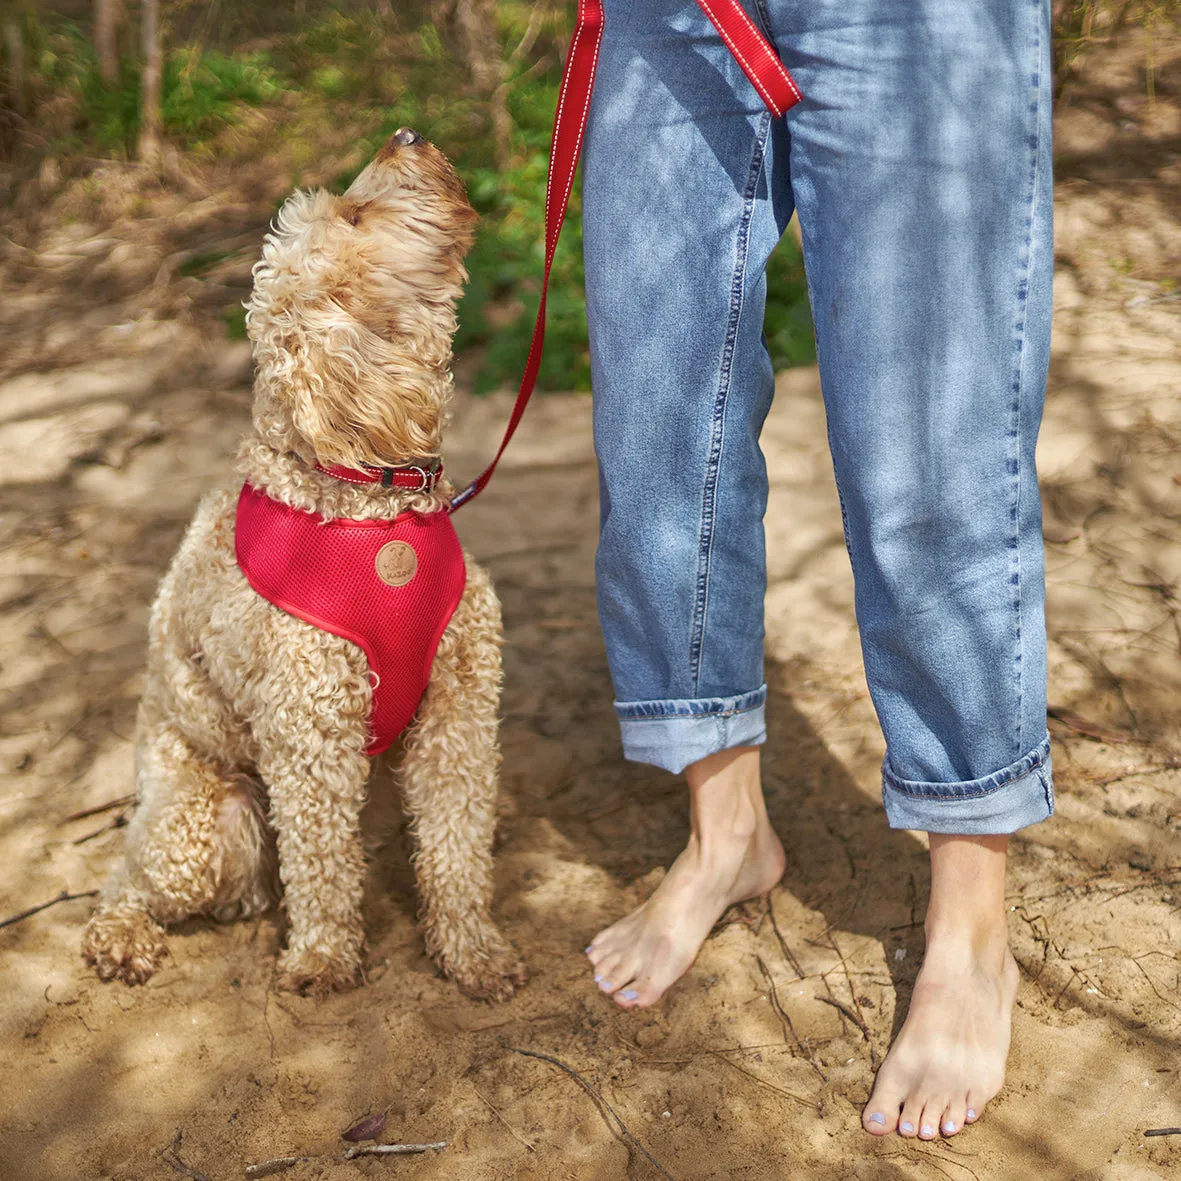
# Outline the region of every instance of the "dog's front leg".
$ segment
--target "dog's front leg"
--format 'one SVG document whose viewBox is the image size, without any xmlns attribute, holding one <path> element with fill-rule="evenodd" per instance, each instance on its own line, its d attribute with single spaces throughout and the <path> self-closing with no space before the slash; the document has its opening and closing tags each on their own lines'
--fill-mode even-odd
<svg viewBox="0 0 1181 1181">
<path fill-rule="evenodd" d="M 355 695 L 348 686 L 321 676 L 304 685 L 297 674 L 283 686 L 288 704 L 255 724 L 255 732 L 260 741 L 259 772 L 268 788 L 289 926 L 286 950 L 278 958 L 277 986 L 284 990 L 320 995 L 354 986 L 359 980 L 364 937 L 360 909 L 365 865 L 358 824 L 370 765 L 363 751 L 368 713 L 368 693 L 342 712 L 341 701 Z"/>
<path fill-rule="evenodd" d="M 414 727 L 408 734 L 402 772 L 404 801 L 416 840 L 415 865 L 422 902 L 423 927 L 427 949 L 442 968 L 468 995 L 504 1000 L 526 979 L 521 959 L 491 920 L 492 858 L 499 762 L 498 724 L 501 624 L 500 608 L 487 574 L 469 560 L 467 589 L 436 653 L 428 687 Z"/>
</svg>

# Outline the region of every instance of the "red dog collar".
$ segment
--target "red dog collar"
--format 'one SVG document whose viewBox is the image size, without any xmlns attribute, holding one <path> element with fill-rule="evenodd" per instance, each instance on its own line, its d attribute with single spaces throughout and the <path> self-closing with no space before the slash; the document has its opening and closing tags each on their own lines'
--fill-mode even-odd
<svg viewBox="0 0 1181 1181">
<path fill-rule="evenodd" d="M 374 467 L 350 468 L 337 465 L 316 465 L 316 470 L 340 480 L 356 484 L 378 483 L 385 487 L 393 487 L 414 491 L 432 491 L 437 485 L 443 474 L 443 465 L 441 459 L 436 458 L 421 465 L 409 465 L 394 467 Z"/>
</svg>

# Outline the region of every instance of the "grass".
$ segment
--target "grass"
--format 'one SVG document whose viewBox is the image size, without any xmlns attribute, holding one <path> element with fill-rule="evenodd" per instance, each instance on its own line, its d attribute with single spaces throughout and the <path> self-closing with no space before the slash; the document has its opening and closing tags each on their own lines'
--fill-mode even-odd
<svg viewBox="0 0 1181 1181">
<path fill-rule="evenodd" d="M 33 80 L 36 101 L 64 100 L 69 119 L 64 125 L 51 128 L 46 147 L 50 153 L 61 155 L 82 151 L 124 157 L 130 154 L 139 126 L 139 73 L 134 60 L 122 58 L 116 83 L 109 86 L 101 77 L 93 48 L 82 27 L 71 21 L 49 17 L 24 22 L 35 68 Z M 191 148 L 213 137 L 224 127 L 235 122 L 244 106 L 263 106 L 281 94 L 280 81 L 261 52 L 227 52 L 184 46 L 168 51 L 164 64 L 161 111 L 164 133 L 184 148 Z"/>
</svg>

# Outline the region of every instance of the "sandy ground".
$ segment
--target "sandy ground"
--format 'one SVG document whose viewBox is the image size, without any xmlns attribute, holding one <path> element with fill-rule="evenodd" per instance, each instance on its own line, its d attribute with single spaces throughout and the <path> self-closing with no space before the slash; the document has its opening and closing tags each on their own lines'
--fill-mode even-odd
<svg viewBox="0 0 1181 1181">
<path fill-rule="evenodd" d="M 1070 89 L 1060 116 L 1058 328 L 1042 452 L 1050 583 L 1051 699 L 1055 707 L 1058 816 L 1015 840 L 1010 927 L 1022 973 L 1008 1086 L 980 1124 L 946 1144 L 871 1140 L 858 1129 L 858 1110 L 902 1013 L 921 955 L 927 865 L 921 837 L 887 830 L 877 796 L 881 748 L 862 674 L 815 372 L 785 372 L 764 439 L 773 481 L 769 528 L 767 787 L 773 819 L 788 848 L 788 871 L 766 907 L 752 906 L 715 932 L 694 968 L 656 1010 L 625 1014 L 593 993 L 581 951 L 589 936 L 648 890 L 687 836 L 683 783 L 621 760 L 592 592 L 596 488 L 585 396 L 539 399 L 487 493 L 457 518 L 463 538 L 495 575 L 507 622 L 502 823 L 497 858 L 497 913 L 530 965 L 530 984 L 507 1005 L 470 1003 L 435 975 L 414 925 L 415 895 L 396 799 L 379 773 L 368 818 L 367 985 L 320 1003 L 271 992 L 278 916 L 245 925 L 192 921 L 171 937 L 171 961 L 143 988 L 100 984 L 81 963 L 78 943 L 91 900 L 70 900 L 0 930 L 0 1176 L 7 1181 L 242 1177 L 244 1165 L 287 1154 L 319 1155 L 281 1174 L 288 1178 L 818 1178 L 1159 1178 L 1181 1167 L 1181 1137 L 1143 1138 L 1145 1129 L 1181 1125 L 1179 941 L 1181 936 L 1181 746 L 1175 730 L 1181 695 L 1181 460 L 1176 276 L 1181 255 L 1181 124 L 1161 66 L 1154 104 L 1144 97 L 1144 45 L 1133 38 Z M 119 809 L 69 819 L 131 792 L 131 738 L 151 594 L 201 490 L 230 478 L 230 457 L 248 414 L 249 354 L 220 334 L 215 310 L 243 289 L 274 192 L 160 193 L 113 174 L 96 189 L 46 193 L 47 215 L 2 257 L 5 333 L 0 365 L 0 866 L 0 917 L 103 880 L 120 848 Z M 508 402 L 461 397 L 447 455 L 453 473 L 475 473 L 498 435 Z M 447 1149 L 423 1156 L 333 1163 L 344 1127 L 387 1110 L 386 1141 L 449 1141 Z M 200 281 L 181 272 L 212 239 L 230 256 Z M 580 1073 L 615 1117 L 557 1065 L 516 1051 L 548 1054 Z"/>
</svg>

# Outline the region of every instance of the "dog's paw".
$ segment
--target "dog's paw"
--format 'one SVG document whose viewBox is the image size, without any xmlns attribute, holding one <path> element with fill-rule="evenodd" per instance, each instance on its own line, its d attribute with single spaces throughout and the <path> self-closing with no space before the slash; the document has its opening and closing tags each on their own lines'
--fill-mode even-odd
<svg viewBox="0 0 1181 1181">
<path fill-rule="evenodd" d="M 275 983 L 277 989 L 309 996 L 322 997 L 334 992 L 345 991 L 360 984 L 360 964 L 356 958 L 328 953 L 314 949 L 289 950 L 279 955 Z"/>
<path fill-rule="evenodd" d="M 120 979 L 128 984 L 143 984 L 154 974 L 167 952 L 162 928 L 145 910 L 117 907 L 97 910 L 88 923 L 83 942 L 83 954 L 102 980 Z"/>
<path fill-rule="evenodd" d="M 464 994 L 475 999 L 506 1001 L 526 982 L 527 974 L 523 961 L 514 948 L 498 936 L 495 940 L 491 939 L 446 966 L 445 973 L 453 979 Z"/>
</svg>

